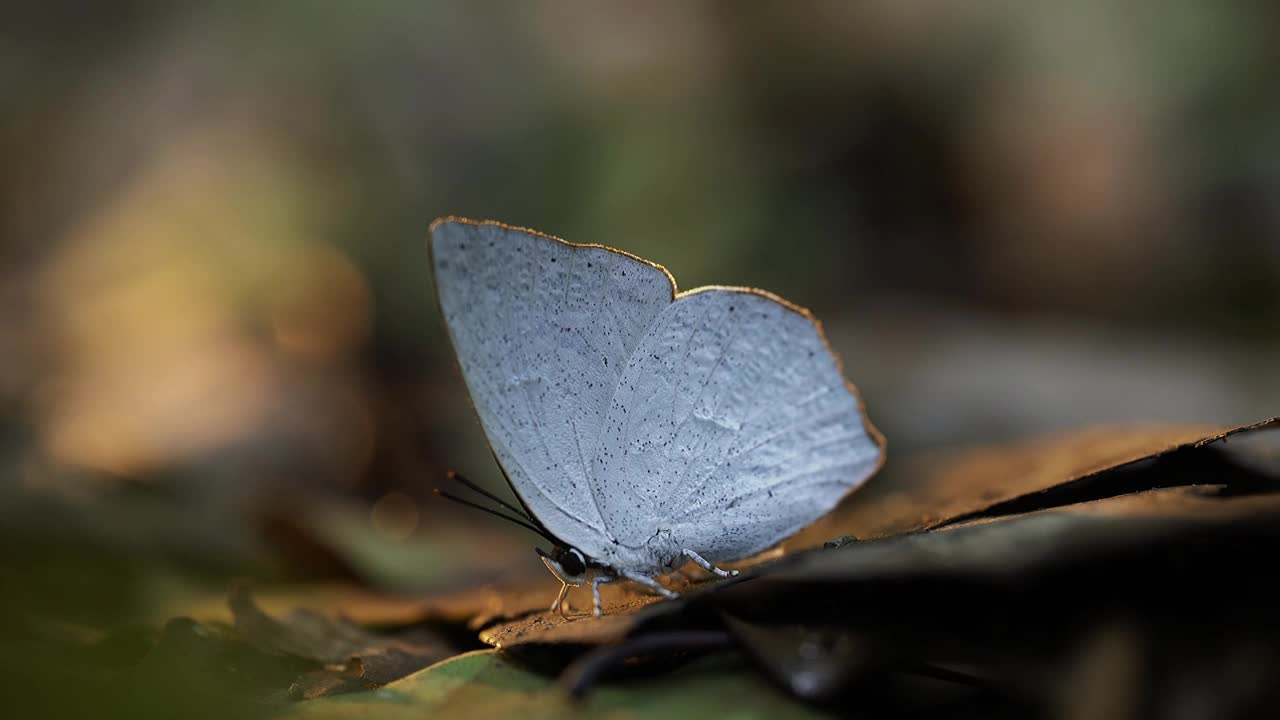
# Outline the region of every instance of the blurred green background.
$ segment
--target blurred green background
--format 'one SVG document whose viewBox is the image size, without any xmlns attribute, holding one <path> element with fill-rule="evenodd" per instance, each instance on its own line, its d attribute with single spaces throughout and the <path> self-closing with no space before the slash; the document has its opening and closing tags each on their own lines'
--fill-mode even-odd
<svg viewBox="0 0 1280 720">
<path fill-rule="evenodd" d="M 626 250 L 666 265 L 685 289 L 707 283 L 763 286 L 816 311 L 889 442 L 891 456 L 1097 422 L 1158 420 L 1235 423 L 1276 413 L 1280 281 L 1280 5 L 1244 0 L 1113 3 L 913 0 L 830 2 L 165 2 L 134 0 L 106 5 L 53 3 L 7 6 L 0 34 L 0 253 L 0 524 L 6 605 L 88 629 L 158 619 L 240 574 L 268 581 L 358 580 L 383 590 L 443 590 L 518 572 L 541 573 L 528 535 L 430 497 L 448 468 L 501 487 L 436 316 L 424 247 L 429 221 L 447 214 L 493 219 Z"/>
</svg>

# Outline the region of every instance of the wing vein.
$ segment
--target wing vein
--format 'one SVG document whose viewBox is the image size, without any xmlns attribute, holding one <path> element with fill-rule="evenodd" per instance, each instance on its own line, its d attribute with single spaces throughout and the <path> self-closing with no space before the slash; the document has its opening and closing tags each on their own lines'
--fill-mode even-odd
<svg viewBox="0 0 1280 720">
<path fill-rule="evenodd" d="M 796 430 L 811 424 L 819 424 L 825 422 L 833 417 L 838 417 L 842 412 L 834 408 L 831 412 L 816 415 L 802 419 L 770 433 L 755 443 L 735 451 L 724 457 L 713 467 L 699 478 L 696 485 L 689 488 L 683 493 L 683 497 L 688 498 L 702 491 L 706 485 L 721 469 L 734 460 L 756 451 L 763 447 Z M 825 446 L 827 442 L 813 446 L 810 450 Z"/>
<path fill-rule="evenodd" d="M 603 357 L 605 356 L 588 338 L 581 328 L 574 328 L 574 330 L 588 348 L 593 352 Z"/>
<path fill-rule="evenodd" d="M 681 367 L 685 366 L 692 351 L 693 341 L 698 332 L 697 328 L 705 325 L 706 318 L 710 315 L 711 309 L 709 304 L 703 310 L 701 321 L 694 326 L 686 339 L 682 355 L 678 366 Z M 677 405 L 681 395 L 676 387 L 672 394 L 670 417 L 674 428 L 677 415 Z"/>
<path fill-rule="evenodd" d="M 719 504 L 728 509 L 742 501 L 776 489 L 799 479 L 822 474 L 845 467 L 852 467 L 859 464 L 859 460 L 851 458 L 842 461 L 791 473 L 777 478 L 767 484 L 755 487 L 728 498 L 719 498 Z M 679 521 L 686 520 L 706 511 L 706 503 L 700 503 L 689 506 L 686 511 L 673 519 Z M 838 484 L 842 482 L 835 478 L 812 484 L 814 485 L 833 484 Z M 808 486 L 801 485 L 790 490 L 795 492 Z"/>
<path fill-rule="evenodd" d="M 534 412 L 535 403 L 530 394 L 531 390 L 527 383 L 519 383 L 522 392 L 520 393 L 525 403 L 527 413 L 545 457 L 549 470 L 554 462 L 554 457 L 549 446 L 546 435 L 537 425 L 540 419 L 538 414 Z M 577 518 L 585 525 L 597 531 L 602 533 L 603 518 L 597 517 L 594 522 L 591 518 Z M 528 343 L 520 343 L 522 367 L 526 368 L 531 367 L 528 357 Z M 538 486 L 539 490 L 545 497 L 552 498 L 552 496 L 539 482 L 536 475 L 527 475 L 529 482 Z M 537 287 L 541 276 L 534 272 L 534 283 L 529 294 L 533 297 L 537 297 Z M 522 327 L 528 327 L 526 322 Z"/>
<path fill-rule="evenodd" d="M 675 429 L 676 434 L 682 433 L 690 420 L 697 416 L 697 409 L 713 382 L 725 358 L 741 334 L 745 323 L 740 322 L 732 328 L 729 335 L 721 345 L 720 353 L 706 377 L 695 401 L 688 414 Z M 685 463 L 679 472 L 675 487 L 683 487 L 686 479 L 695 463 Z M 715 335 L 719 336 L 721 330 L 731 317 L 731 313 L 725 312 L 717 329 Z M 700 451 L 704 453 L 708 443 L 704 439 Z"/>
<path fill-rule="evenodd" d="M 584 479 L 587 484 L 586 492 L 590 497 L 598 515 L 601 519 L 602 528 L 596 528 L 612 539 L 612 535 L 609 532 L 607 526 L 603 521 L 604 513 L 599 503 L 592 474 L 588 470 L 584 454 L 582 450 L 580 438 L 577 427 L 576 422 L 571 421 L 572 430 L 574 434 L 580 465 L 582 467 Z"/>
</svg>

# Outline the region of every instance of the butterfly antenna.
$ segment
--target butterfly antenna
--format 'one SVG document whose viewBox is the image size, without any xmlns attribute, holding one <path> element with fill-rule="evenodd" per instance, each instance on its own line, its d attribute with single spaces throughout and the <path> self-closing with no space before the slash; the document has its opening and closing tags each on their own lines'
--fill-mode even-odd
<svg viewBox="0 0 1280 720">
<path fill-rule="evenodd" d="M 490 514 L 525 528 L 545 538 L 550 542 L 554 543 L 557 541 L 545 531 L 528 522 L 515 518 L 509 516 L 491 508 L 461 498 L 445 491 L 437 488 L 433 490 L 435 494 L 458 503 Z"/>
<path fill-rule="evenodd" d="M 506 502 L 499 497 L 474 483 L 455 471 L 448 471 L 447 476 L 452 480 L 456 480 L 473 491 L 495 502 L 504 508 L 514 513 L 519 517 L 533 523 L 533 519 L 525 511 L 521 510 Z"/>
<path fill-rule="evenodd" d="M 494 460 L 508 487 L 513 489 L 514 493 L 515 484 L 511 480 L 507 472 L 498 458 L 496 452 L 491 449 Z M 521 507 L 525 509 L 521 514 L 526 517 L 530 517 L 530 520 L 536 524 L 541 524 L 537 519 L 531 517 L 527 507 L 521 500 Z"/>
</svg>

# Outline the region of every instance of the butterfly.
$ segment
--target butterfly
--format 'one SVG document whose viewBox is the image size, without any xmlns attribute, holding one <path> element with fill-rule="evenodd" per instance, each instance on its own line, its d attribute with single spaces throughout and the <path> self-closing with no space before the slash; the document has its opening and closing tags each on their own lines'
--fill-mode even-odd
<svg viewBox="0 0 1280 720">
<path fill-rule="evenodd" d="M 611 247 L 570 243 L 545 234 L 496 222 L 447 217 L 432 222 L 428 246 L 439 305 L 466 386 L 496 460 L 523 508 L 518 508 L 467 482 L 516 517 L 449 496 L 521 524 L 551 541 L 552 549 L 536 551 L 562 585 L 551 609 L 563 615 L 568 588 L 591 583 L 594 615 L 601 615 L 600 585 L 624 579 L 669 598 L 678 595 L 656 579 L 691 562 L 722 578 L 736 574 L 715 565 L 753 556 L 774 546 L 829 512 L 847 493 L 870 478 L 883 464 L 886 442 L 867 418 L 858 392 L 849 384 L 816 319 L 806 310 L 762 289 L 713 286 L 678 292 L 673 277 L 664 267 Z"/>
</svg>

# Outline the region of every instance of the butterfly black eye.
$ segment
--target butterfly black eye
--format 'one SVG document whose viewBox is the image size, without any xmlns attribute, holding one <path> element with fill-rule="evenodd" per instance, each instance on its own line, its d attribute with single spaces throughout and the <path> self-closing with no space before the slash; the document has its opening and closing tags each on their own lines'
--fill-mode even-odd
<svg viewBox="0 0 1280 720">
<path fill-rule="evenodd" d="M 566 550 L 559 550 L 557 560 L 567 575 L 577 576 L 583 574 L 586 569 L 584 564 L 578 553 Z"/>
</svg>

